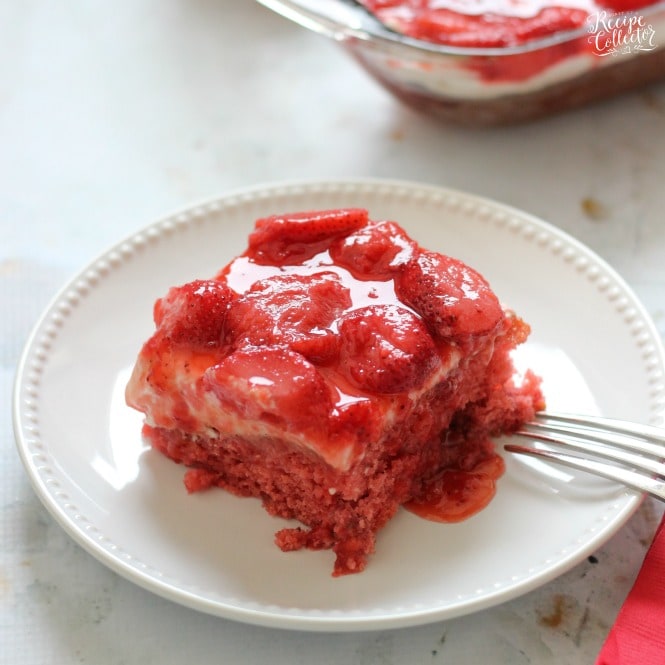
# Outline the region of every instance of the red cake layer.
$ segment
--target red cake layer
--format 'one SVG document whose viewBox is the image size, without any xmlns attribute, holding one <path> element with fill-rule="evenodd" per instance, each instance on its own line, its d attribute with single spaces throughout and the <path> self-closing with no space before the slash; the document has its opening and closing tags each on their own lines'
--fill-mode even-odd
<svg viewBox="0 0 665 665">
<path fill-rule="evenodd" d="M 302 528 L 280 530 L 275 538 L 281 549 L 332 549 L 336 555 L 334 575 L 361 571 L 374 550 L 376 535 L 402 504 L 419 515 L 438 520 L 460 520 L 489 502 L 502 467 L 489 438 L 515 429 L 543 405 L 538 381 L 531 373 L 516 383 L 509 352 L 528 337 L 529 326 L 501 305 L 484 278 L 460 261 L 419 247 L 395 222 L 372 222 L 361 208 L 273 216 L 258 220 L 246 251 L 209 279 L 174 287 L 154 305 L 155 333 L 141 349 L 127 392 L 127 403 L 146 414 L 145 434 L 153 446 L 172 459 L 189 467 L 184 481 L 189 492 L 217 486 L 242 496 L 259 497 L 269 514 L 300 521 Z"/>
</svg>

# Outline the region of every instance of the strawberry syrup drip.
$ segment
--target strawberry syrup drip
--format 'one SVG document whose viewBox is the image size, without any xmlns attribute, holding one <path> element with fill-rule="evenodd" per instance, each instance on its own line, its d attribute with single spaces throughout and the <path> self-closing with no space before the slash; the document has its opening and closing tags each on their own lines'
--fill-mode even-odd
<svg viewBox="0 0 665 665">
<path fill-rule="evenodd" d="M 472 470 L 447 470 L 428 485 L 419 497 L 405 504 L 405 508 L 420 517 L 433 521 L 450 523 L 464 520 L 480 511 L 489 504 L 496 491 L 496 482 L 505 471 L 505 463 L 499 455 L 495 455 L 479 463 Z"/>
</svg>

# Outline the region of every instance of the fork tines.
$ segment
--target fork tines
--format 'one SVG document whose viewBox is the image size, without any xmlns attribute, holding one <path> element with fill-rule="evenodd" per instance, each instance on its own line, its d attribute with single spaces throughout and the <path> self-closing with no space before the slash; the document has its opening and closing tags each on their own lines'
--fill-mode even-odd
<svg viewBox="0 0 665 665">
<path fill-rule="evenodd" d="M 531 447 L 509 444 L 503 446 L 507 451 L 546 459 L 589 472 L 618 482 L 665 501 L 665 429 L 653 426 L 594 416 L 582 416 L 541 412 L 534 421 L 527 423 L 514 435 L 530 439 L 535 444 Z M 576 453 L 563 452 L 563 447 Z"/>
</svg>

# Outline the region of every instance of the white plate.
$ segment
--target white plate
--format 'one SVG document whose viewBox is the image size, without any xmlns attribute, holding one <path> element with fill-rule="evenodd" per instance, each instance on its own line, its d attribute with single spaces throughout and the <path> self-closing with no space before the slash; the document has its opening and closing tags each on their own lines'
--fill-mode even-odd
<svg viewBox="0 0 665 665">
<path fill-rule="evenodd" d="M 39 321 L 23 354 L 16 381 L 14 411 L 18 449 L 38 496 L 66 531 L 104 564 L 143 587 L 186 606 L 226 618 L 275 627 L 323 631 L 366 630 L 406 626 L 446 619 L 498 604 L 537 587 L 574 566 L 616 532 L 639 504 L 640 497 L 606 481 L 511 457 L 494 502 L 480 514 L 460 524 L 444 525 L 425 521 L 403 511 L 379 534 L 377 550 L 363 574 L 333 579 L 331 552 L 282 553 L 273 543 L 273 535 L 285 522 L 266 515 L 256 500 L 236 498 L 220 490 L 188 496 L 181 482 L 184 469 L 143 446 L 140 435 L 141 416 L 124 406 L 123 389 L 139 347 L 152 331 L 151 307 L 169 286 L 210 275 L 241 250 L 257 216 L 310 208 L 366 206 L 374 218 L 394 218 L 425 246 L 459 257 L 483 272 L 501 298 L 531 323 L 534 333 L 517 358 L 542 373 L 550 409 L 601 413 L 652 423 L 662 418 L 664 356 L 659 336 L 645 311 L 620 277 L 590 250 L 552 226 L 513 209 L 461 193 L 408 183 L 366 180 L 343 182 L 281 184 L 238 192 L 153 224 L 105 253 L 60 292 Z"/>
</svg>

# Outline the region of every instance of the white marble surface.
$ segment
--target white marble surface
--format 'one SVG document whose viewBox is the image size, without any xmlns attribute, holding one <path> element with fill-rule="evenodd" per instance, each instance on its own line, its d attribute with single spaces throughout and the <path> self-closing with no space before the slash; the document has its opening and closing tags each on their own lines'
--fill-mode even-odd
<svg viewBox="0 0 665 665">
<path fill-rule="evenodd" d="M 528 126 L 488 131 L 459 130 L 425 119 L 401 107 L 361 73 L 336 46 L 289 23 L 249 0 L 137 0 L 131 3 L 25 1 L 0 5 L 0 384 L 3 416 L 0 420 L 0 663 L 106 663 L 110 665 L 228 662 L 249 663 L 418 663 L 591 664 L 638 569 L 663 508 L 649 501 L 593 558 L 546 586 L 496 608 L 448 622 L 394 631 L 332 635 L 271 630 L 213 618 L 160 599 L 110 572 L 70 540 L 39 503 L 23 471 L 14 446 L 10 406 L 15 367 L 24 342 L 40 312 L 62 283 L 106 247 L 164 214 L 237 187 L 278 180 L 315 177 L 384 176 L 445 185 L 492 197 L 547 219 L 582 240 L 618 269 L 645 303 L 663 336 L 665 329 L 665 87 L 658 86 L 603 105 Z M 589 218 L 582 204 L 588 197 L 602 204 L 601 218 Z"/>
</svg>

